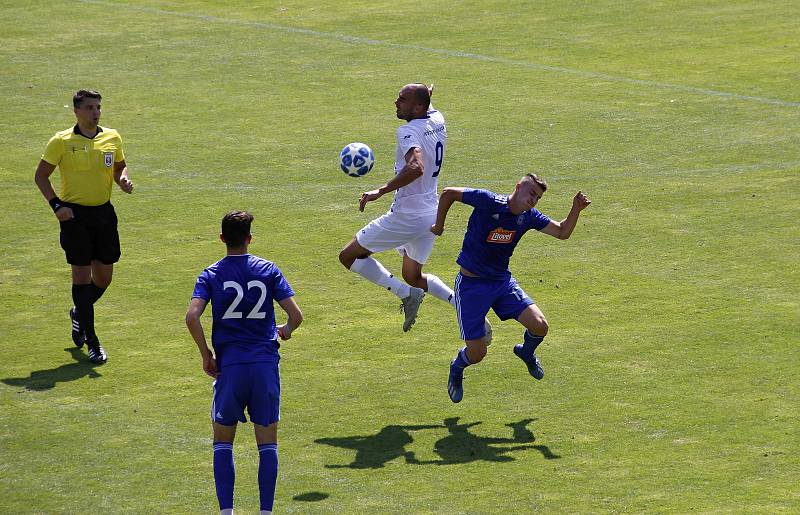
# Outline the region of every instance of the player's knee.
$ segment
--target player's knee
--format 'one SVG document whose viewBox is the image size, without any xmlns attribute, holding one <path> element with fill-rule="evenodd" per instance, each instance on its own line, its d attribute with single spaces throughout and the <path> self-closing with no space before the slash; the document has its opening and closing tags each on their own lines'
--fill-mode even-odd
<svg viewBox="0 0 800 515">
<path fill-rule="evenodd" d="M 339 261 L 345 268 L 349 270 L 352 265 L 355 259 L 347 253 L 345 248 L 339 254 Z"/>
<path fill-rule="evenodd" d="M 73 268 L 72 272 L 72 276 L 73 284 L 89 284 L 92 280 L 92 276 L 91 269 L 87 269 L 81 268 L 79 269 Z"/>
<path fill-rule="evenodd" d="M 487 346 L 483 340 L 471 340 L 467 342 L 467 355 L 471 363 L 474 364 L 479 362 L 483 360 L 487 353 Z"/>
<path fill-rule="evenodd" d="M 420 273 L 413 271 L 409 271 L 403 270 L 402 275 L 405 282 L 410 285 L 416 287 L 427 289 L 420 285 L 423 281 L 422 282 L 422 277 Z"/>
<path fill-rule="evenodd" d="M 545 317 L 541 311 L 530 305 L 520 316 L 517 320 L 531 333 L 538 336 L 546 336 L 549 328 L 549 325 Z"/>
<path fill-rule="evenodd" d="M 105 289 L 109 287 L 112 281 L 112 277 L 93 277 L 92 280 L 95 284 L 97 287 Z"/>
<path fill-rule="evenodd" d="M 544 316 L 534 318 L 533 329 L 533 333 L 539 336 L 546 336 L 548 332 L 549 328 L 549 324 Z"/>
</svg>

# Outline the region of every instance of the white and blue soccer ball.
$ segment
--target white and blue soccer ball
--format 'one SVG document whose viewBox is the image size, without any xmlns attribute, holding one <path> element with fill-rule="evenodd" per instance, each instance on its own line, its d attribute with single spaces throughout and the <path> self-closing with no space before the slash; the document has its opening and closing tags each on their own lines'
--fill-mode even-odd
<svg viewBox="0 0 800 515">
<path fill-rule="evenodd" d="M 374 154 L 370 147 L 363 143 L 355 142 L 345 146 L 340 153 L 340 167 L 344 173 L 352 177 L 359 177 L 368 173 L 374 167 Z"/>
</svg>

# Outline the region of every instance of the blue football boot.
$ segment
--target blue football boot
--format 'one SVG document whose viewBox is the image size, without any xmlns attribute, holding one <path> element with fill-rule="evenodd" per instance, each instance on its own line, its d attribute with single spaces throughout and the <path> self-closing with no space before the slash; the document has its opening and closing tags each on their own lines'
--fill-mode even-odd
<svg viewBox="0 0 800 515">
<path fill-rule="evenodd" d="M 522 356 L 523 344 L 516 344 L 513 350 L 514 354 L 522 360 L 526 364 L 529 374 L 539 381 L 544 377 L 544 370 L 538 358 L 534 352 L 529 360 Z"/>
<path fill-rule="evenodd" d="M 457 403 L 461 401 L 463 397 L 463 368 L 454 366 L 454 359 L 450 367 L 450 372 L 448 382 L 448 393 L 452 402 Z"/>
</svg>

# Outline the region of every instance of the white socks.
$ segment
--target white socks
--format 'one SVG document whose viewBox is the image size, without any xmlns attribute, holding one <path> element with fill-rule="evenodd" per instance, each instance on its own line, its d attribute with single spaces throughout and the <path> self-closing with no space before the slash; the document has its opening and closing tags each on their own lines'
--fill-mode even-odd
<svg viewBox="0 0 800 515">
<path fill-rule="evenodd" d="M 355 260 L 350 270 L 360 275 L 366 279 L 374 283 L 387 289 L 396 296 L 401 299 L 407 297 L 410 293 L 410 286 L 394 277 L 380 262 L 371 257 L 368 257 Z"/>
<path fill-rule="evenodd" d="M 367 257 L 355 260 L 350 270 L 360 275 L 366 279 L 378 285 L 387 289 L 399 298 L 406 298 L 410 293 L 410 286 L 392 275 L 380 262 L 371 257 Z M 428 292 L 435 297 L 454 306 L 455 306 L 454 292 L 438 277 L 432 274 L 426 273 Z"/>
<path fill-rule="evenodd" d="M 427 291 L 435 297 L 455 306 L 455 299 L 453 290 L 443 283 L 441 279 L 434 275 L 426 272 L 427 283 L 428 287 Z"/>
</svg>

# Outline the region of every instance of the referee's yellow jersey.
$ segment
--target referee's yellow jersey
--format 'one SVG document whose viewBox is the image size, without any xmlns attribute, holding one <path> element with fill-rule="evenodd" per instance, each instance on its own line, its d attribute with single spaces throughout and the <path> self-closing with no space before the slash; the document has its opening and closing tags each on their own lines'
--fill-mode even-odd
<svg viewBox="0 0 800 515">
<path fill-rule="evenodd" d="M 49 141 L 41 159 L 59 168 L 61 187 L 59 197 L 62 201 L 88 206 L 102 205 L 110 200 L 113 177 L 114 163 L 125 161 L 121 137 L 115 129 L 98 127 L 98 132 L 93 139 L 82 135 L 77 124 L 75 127 L 58 132 Z"/>
</svg>

